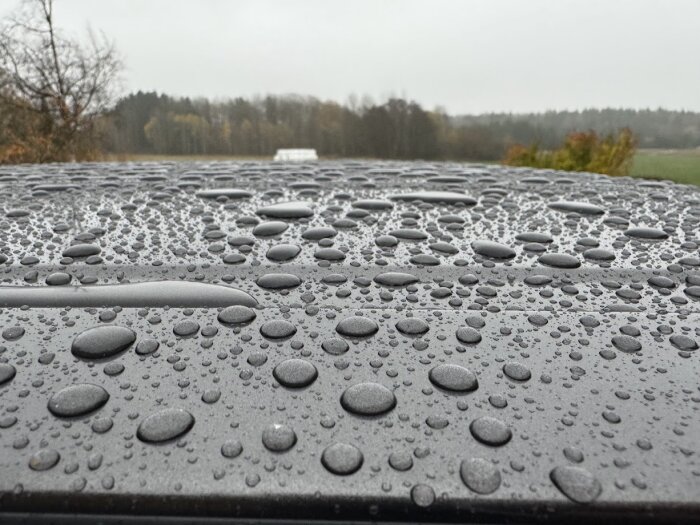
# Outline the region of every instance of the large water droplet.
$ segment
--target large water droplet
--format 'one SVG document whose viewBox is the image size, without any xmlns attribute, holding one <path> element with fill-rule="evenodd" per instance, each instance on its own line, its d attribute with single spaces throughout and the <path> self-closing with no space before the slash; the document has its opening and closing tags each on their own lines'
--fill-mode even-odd
<svg viewBox="0 0 700 525">
<path fill-rule="evenodd" d="M 633 337 L 626 335 L 617 335 L 612 338 L 612 342 L 615 348 L 623 352 L 628 353 L 633 353 L 641 350 L 642 346 L 640 342 Z"/>
<path fill-rule="evenodd" d="M 100 254 L 101 250 L 100 246 L 92 244 L 77 244 L 72 246 L 71 246 L 62 252 L 62 257 L 79 258 L 83 258 L 91 256 Z"/>
<path fill-rule="evenodd" d="M 314 213 L 310 206 L 304 202 L 291 202 L 287 203 L 281 203 L 262 208 L 256 211 L 257 214 L 265 217 L 294 219 L 298 218 L 311 217 Z"/>
<path fill-rule="evenodd" d="M 429 329 L 428 323 L 422 319 L 413 317 L 409 318 L 405 318 L 398 321 L 395 326 L 398 331 L 404 334 L 409 335 L 421 335 L 427 333 Z"/>
<path fill-rule="evenodd" d="M 111 325 L 93 327 L 86 330 L 77 335 L 73 341 L 71 348 L 71 352 L 77 357 L 85 359 L 99 359 L 111 357 L 127 349 L 136 339 L 136 333 L 132 330 L 126 327 Z"/>
<path fill-rule="evenodd" d="M 493 241 L 480 240 L 472 242 L 471 246 L 474 252 L 485 257 L 496 259 L 510 259 L 516 256 L 516 252 L 512 248 Z"/>
<path fill-rule="evenodd" d="M 507 362 L 503 367 L 503 372 L 511 379 L 518 381 L 528 381 L 531 377 L 531 373 L 529 369 L 524 365 L 520 363 L 516 362 Z"/>
<path fill-rule="evenodd" d="M 453 364 L 444 364 L 436 366 L 429 371 L 429 378 L 432 383 L 438 387 L 447 390 L 458 392 L 466 392 L 478 389 L 478 381 L 474 373 L 467 369 L 461 366 Z"/>
<path fill-rule="evenodd" d="M 359 470 L 363 463 L 364 459 L 362 452 L 356 447 L 350 444 L 342 443 L 336 443 L 329 446 L 323 451 L 321 460 L 324 467 L 333 474 L 340 475 L 349 475 Z"/>
<path fill-rule="evenodd" d="M 595 501 L 602 492 L 602 487 L 599 481 L 589 472 L 585 468 L 571 466 L 555 467 L 550 473 L 550 477 L 555 486 L 566 496 L 573 501 L 579 503 L 589 503 Z"/>
<path fill-rule="evenodd" d="M 264 446 L 269 450 L 273 452 L 284 452 L 290 449 L 296 444 L 297 438 L 296 434 L 292 428 L 284 424 L 275 423 L 265 428 L 262 435 L 262 441 Z"/>
<path fill-rule="evenodd" d="M 250 198 L 254 195 L 248 191 L 234 188 L 217 188 L 215 189 L 209 189 L 200 191 L 196 193 L 196 196 L 207 199 L 216 199 L 220 197 L 225 197 L 228 199 L 241 199 Z"/>
<path fill-rule="evenodd" d="M 299 286 L 301 283 L 301 279 L 295 275 L 283 273 L 269 273 L 261 276 L 257 279 L 256 284 L 261 288 L 274 290 L 292 288 Z"/>
<path fill-rule="evenodd" d="M 0 386 L 10 381 L 15 377 L 16 373 L 16 368 L 12 365 L 5 363 L 0 363 Z"/>
<path fill-rule="evenodd" d="M 195 419 L 193 415 L 184 409 L 168 408 L 152 414 L 145 418 L 139 425 L 137 431 L 137 437 L 142 441 L 149 443 L 159 443 L 175 439 L 183 435 L 191 430 L 195 423 Z"/>
<path fill-rule="evenodd" d="M 318 375 L 316 367 L 308 361 L 301 359 L 289 359 L 282 362 L 275 367 L 273 371 L 273 375 L 278 382 L 284 386 L 290 388 L 303 388 L 313 383 L 316 379 Z"/>
<path fill-rule="evenodd" d="M 281 262 L 288 261 L 294 259 L 301 252 L 301 248 L 299 246 L 292 244 L 280 244 L 273 246 L 267 251 L 266 256 L 270 261 Z"/>
<path fill-rule="evenodd" d="M 420 192 L 415 192 L 402 194 L 390 195 L 389 198 L 393 200 L 408 201 L 420 201 L 430 203 L 443 203 L 452 204 L 461 203 L 469 206 L 474 205 L 478 202 L 475 199 L 464 194 L 454 192 L 438 191 L 422 191 Z"/>
<path fill-rule="evenodd" d="M 236 305 L 224 308 L 217 316 L 218 321 L 224 324 L 244 324 L 253 321 L 256 317 L 255 311 L 250 308 L 245 306 Z"/>
<path fill-rule="evenodd" d="M 512 432 L 504 422 L 496 418 L 488 416 L 483 416 L 473 421 L 470 425 L 470 431 L 475 438 L 482 443 L 492 446 L 504 446 L 512 437 Z"/>
<path fill-rule="evenodd" d="M 600 215 L 604 213 L 604 209 L 598 206 L 589 203 L 572 201 L 558 201 L 549 203 L 549 207 L 555 210 L 567 212 L 573 212 L 584 215 Z"/>
<path fill-rule="evenodd" d="M 92 384 L 85 383 L 68 386 L 62 389 L 53 394 L 49 400 L 48 404 L 48 408 L 51 413 L 59 417 L 75 417 L 87 414 L 96 410 L 103 406 L 108 400 L 110 396 L 106 390 L 100 386 Z"/>
<path fill-rule="evenodd" d="M 467 487 L 476 493 L 484 495 L 495 492 L 501 486 L 501 475 L 497 468 L 490 462 L 481 458 L 470 458 L 472 459 L 462 461 L 460 465 L 460 475 L 462 480 Z"/>
<path fill-rule="evenodd" d="M 639 227 L 635 228 L 631 228 L 626 230 L 624 234 L 629 237 L 648 240 L 661 240 L 666 239 L 670 236 L 664 231 L 656 228 L 644 227 Z"/>
<path fill-rule="evenodd" d="M 346 389 L 341 396 L 341 405 L 348 411 L 357 415 L 370 416 L 380 415 L 390 411 L 396 406 L 397 401 L 393 392 L 381 384 L 368 382 L 354 385 Z"/>
<path fill-rule="evenodd" d="M 374 281 L 378 284 L 385 286 L 391 286 L 400 287 L 409 285 L 417 282 L 420 280 L 415 276 L 409 273 L 395 272 L 385 272 L 387 273 L 382 273 L 375 276 Z"/>
<path fill-rule="evenodd" d="M 223 307 L 236 304 L 252 307 L 257 306 L 257 301 L 247 293 L 227 286 L 184 281 L 157 281 L 112 285 L 44 287 L 34 286 L 0 286 L 0 307 L 18 307 L 22 306 L 41 307 L 107 307 L 111 306 L 132 307 Z"/>
<path fill-rule="evenodd" d="M 575 257 L 571 255 L 559 253 L 547 253 L 542 255 L 537 259 L 540 264 L 557 268 L 572 269 L 580 267 L 581 265 L 580 261 Z"/>
<path fill-rule="evenodd" d="M 476 344 L 480 342 L 482 337 L 478 331 L 470 327 L 459 327 L 456 332 L 456 336 L 459 341 L 465 344 Z"/>
<path fill-rule="evenodd" d="M 423 484 L 418 484 L 411 488 L 410 496 L 413 503 L 419 507 L 425 508 L 430 507 L 434 503 L 436 496 L 433 488 L 427 485 Z"/>
<path fill-rule="evenodd" d="M 221 454 L 225 457 L 231 459 L 237 457 L 241 454 L 243 450 L 243 446 L 241 442 L 235 439 L 225 441 L 221 448 Z"/>
<path fill-rule="evenodd" d="M 295 326 L 286 320 L 272 320 L 264 323 L 260 328 L 260 333 L 265 337 L 272 339 L 281 339 L 289 337 L 295 334 L 297 330 Z"/>
<path fill-rule="evenodd" d="M 379 328 L 376 322 L 365 317 L 355 316 L 344 318 L 336 325 L 336 331 L 343 336 L 352 337 L 368 337 L 373 335 L 377 332 Z"/>
<path fill-rule="evenodd" d="M 56 450 L 43 448 L 37 451 L 30 457 L 29 466 L 32 470 L 38 471 L 42 471 L 50 469 L 58 463 L 60 459 L 60 455 Z"/>
<path fill-rule="evenodd" d="M 323 341 L 322 345 L 322 349 L 326 352 L 330 354 L 335 356 L 344 354 L 348 351 L 349 347 L 348 343 L 344 340 L 339 338 L 331 338 Z"/>
</svg>

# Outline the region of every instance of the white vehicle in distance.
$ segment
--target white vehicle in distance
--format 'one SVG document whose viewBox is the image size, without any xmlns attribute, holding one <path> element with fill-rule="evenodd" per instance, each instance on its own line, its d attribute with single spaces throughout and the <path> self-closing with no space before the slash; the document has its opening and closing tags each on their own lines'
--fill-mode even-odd
<svg viewBox="0 0 700 525">
<path fill-rule="evenodd" d="M 278 149 L 274 157 L 274 161 L 279 162 L 279 161 L 286 162 L 296 162 L 317 161 L 318 157 L 315 149 Z"/>
</svg>

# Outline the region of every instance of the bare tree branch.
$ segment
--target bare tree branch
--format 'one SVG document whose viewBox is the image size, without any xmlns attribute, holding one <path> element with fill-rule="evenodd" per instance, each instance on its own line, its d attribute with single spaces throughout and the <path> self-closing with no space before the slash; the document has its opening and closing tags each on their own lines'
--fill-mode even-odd
<svg viewBox="0 0 700 525">
<path fill-rule="evenodd" d="M 17 12 L 0 23 L 0 102 L 5 101 L 5 107 L 21 107 L 33 114 L 40 113 L 43 132 L 51 132 L 50 142 L 54 144 L 58 156 L 68 158 L 74 157 L 79 144 L 90 139 L 89 133 L 95 118 L 106 111 L 113 100 L 114 86 L 122 66 L 114 46 L 104 35 L 88 31 L 87 39 L 83 42 L 63 35 L 56 27 L 53 0 L 25 0 Z"/>
</svg>

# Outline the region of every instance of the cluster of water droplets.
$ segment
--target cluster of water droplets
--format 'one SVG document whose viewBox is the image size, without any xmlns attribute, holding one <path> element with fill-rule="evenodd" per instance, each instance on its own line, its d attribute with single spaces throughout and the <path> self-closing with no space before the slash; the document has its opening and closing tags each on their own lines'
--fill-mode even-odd
<svg viewBox="0 0 700 525">
<path fill-rule="evenodd" d="M 697 499 L 700 470 L 695 458 L 700 425 L 697 353 L 698 325 L 700 196 L 694 189 L 662 183 L 468 165 L 335 162 L 302 167 L 263 163 L 135 164 L 15 167 L 0 169 L 0 445 L 1 491 L 18 495 L 36 490 L 229 494 L 258 491 L 334 498 L 400 496 L 410 508 L 456 507 L 479 498 L 547 500 L 566 497 L 570 502 L 672 500 L 682 503 Z"/>
</svg>

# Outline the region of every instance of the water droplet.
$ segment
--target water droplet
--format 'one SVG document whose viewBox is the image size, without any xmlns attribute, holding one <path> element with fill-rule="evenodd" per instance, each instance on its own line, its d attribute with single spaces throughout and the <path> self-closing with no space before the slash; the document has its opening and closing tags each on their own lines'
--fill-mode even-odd
<svg viewBox="0 0 700 525">
<path fill-rule="evenodd" d="M 100 386 L 92 384 L 85 383 L 68 386 L 62 389 L 53 394 L 49 400 L 48 404 L 48 408 L 51 413 L 59 417 L 75 417 L 84 415 L 94 411 L 106 404 L 110 396 L 106 390 Z"/>
<path fill-rule="evenodd" d="M 479 441 L 484 444 L 492 446 L 502 446 L 509 442 L 512 437 L 512 432 L 504 422 L 496 418 L 488 416 L 483 416 L 473 421 L 470 425 L 470 430 L 473 436 Z"/>
<path fill-rule="evenodd" d="M 510 259 L 515 257 L 516 253 L 512 248 L 493 241 L 481 240 L 471 242 L 471 246 L 474 252 L 485 257 L 496 259 Z"/>
<path fill-rule="evenodd" d="M 2 335 L 3 339 L 10 341 L 14 341 L 20 339 L 25 333 L 25 329 L 22 327 L 16 326 L 7 328 L 2 331 Z"/>
<path fill-rule="evenodd" d="M 257 301 L 250 295 L 240 290 L 226 286 L 212 284 L 183 281 L 156 281 L 150 282 L 108 285 L 45 287 L 33 286 L 0 286 L 0 307 L 16 307 L 25 306 L 46 308 L 51 307 L 63 308 L 68 306 L 81 308 L 118 306 L 125 307 L 222 307 L 238 304 L 251 307 L 257 306 Z"/>
<path fill-rule="evenodd" d="M 389 457 L 388 462 L 391 467 L 398 471 L 406 471 L 411 469 L 413 465 L 413 460 L 412 456 L 408 453 L 398 452 L 393 452 Z"/>
<path fill-rule="evenodd" d="M 214 404 L 220 399 L 221 395 L 221 391 L 217 389 L 208 389 L 203 392 L 202 397 L 202 402 L 209 404 Z"/>
<path fill-rule="evenodd" d="M 650 240 L 661 240 L 666 239 L 670 236 L 662 230 L 655 228 L 645 227 L 629 228 L 624 233 L 624 235 L 634 238 Z"/>
<path fill-rule="evenodd" d="M 294 219 L 298 218 L 311 217 L 314 213 L 310 206 L 303 202 L 291 202 L 287 203 L 281 203 L 262 208 L 256 211 L 257 214 L 265 217 Z"/>
<path fill-rule="evenodd" d="M 44 471 L 52 468 L 60 461 L 60 455 L 55 449 L 45 449 L 41 449 L 36 452 L 30 457 L 29 466 L 32 470 L 39 471 Z"/>
<path fill-rule="evenodd" d="M 12 365 L 5 363 L 0 363 L 0 386 L 10 381 L 15 377 L 16 373 L 16 368 Z"/>
<path fill-rule="evenodd" d="M 453 364 L 441 364 L 431 369 L 429 373 L 429 378 L 432 383 L 438 387 L 447 390 L 458 392 L 468 392 L 478 389 L 478 381 L 474 373 L 467 369 L 461 366 Z"/>
<path fill-rule="evenodd" d="M 149 443 L 159 443 L 175 439 L 189 432 L 195 423 L 194 415 L 183 409 L 171 408 L 167 408 L 154 413 L 145 418 L 139 425 L 137 431 L 137 437 L 142 441 Z"/>
<path fill-rule="evenodd" d="M 254 195 L 248 191 L 232 188 L 217 188 L 215 189 L 211 189 L 199 191 L 195 194 L 199 197 L 207 199 L 216 199 L 220 197 L 225 197 L 228 199 L 243 199 L 250 198 Z"/>
<path fill-rule="evenodd" d="M 392 230 L 389 234 L 399 239 L 414 241 L 418 241 L 427 239 L 428 235 L 424 232 L 420 230 L 416 229 L 408 228 L 400 228 L 402 229 Z"/>
<path fill-rule="evenodd" d="M 374 335 L 379 329 L 377 323 L 372 320 L 365 317 L 355 316 L 344 318 L 336 325 L 336 331 L 340 334 L 347 337 L 353 337 L 357 338 L 364 337 L 368 337 Z"/>
<path fill-rule="evenodd" d="M 604 212 L 603 208 L 589 203 L 572 201 L 557 201 L 549 203 L 549 207 L 555 210 L 567 212 L 572 212 L 584 215 L 602 215 Z"/>
<path fill-rule="evenodd" d="M 85 258 L 91 256 L 98 255 L 102 252 L 100 246 L 92 244 L 77 244 L 72 246 L 71 246 L 62 252 L 62 257 L 79 258 Z"/>
<path fill-rule="evenodd" d="M 550 473 L 550 477 L 555 486 L 567 497 L 573 501 L 579 503 L 589 503 L 595 501 L 602 491 L 602 487 L 599 481 L 589 472 L 582 467 L 566 466 L 564 467 L 556 467 Z"/>
<path fill-rule="evenodd" d="M 173 329 L 173 333 L 178 336 L 183 337 L 189 337 L 194 335 L 198 333 L 200 329 L 200 325 L 196 322 L 191 320 L 183 320 L 174 325 Z"/>
<path fill-rule="evenodd" d="M 77 335 L 73 341 L 71 351 L 75 356 L 84 359 L 100 359 L 114 356 L 127 349 L 136 339 L 136 333 L 132 330 L 126 327 L 111 325 L 92 327 Z"/>
<path fill-rule="evenodd" d="M 531 377 L 531 373 L 529 369 L 524 365 L 520 363 L 516 362 L 507 362 L 503 367 L 503 372 L 511 379 L 518 381 L 528 381 Z"/>
<path fill-rule="evenodd" d="M 472 458 L 468 460 L 463 460 L 460 465 L 460 475 L 463 482 L 470 490 L 483 495 L 490 494 L 496 491 L 501 485 L 501 475 L 497 468 L 490 462 L 481 458 Z"/>
<path fill-rule="evenodd" d="M 289 228 L 289 224 L 285 222 L 279 221 L 269 221 L 267 222 L 262 222 L 256 226 L 253 230 L 253 234 L 257 237 L 272 237 L 281 233 L 284 233 Z"/>
<path fill-rule="evenodd" d="M 225 457 L 230 459 L 238 457 L 242 453 L 243 449 L 243 445 L 239 440 L 235 439 L 231 439 L 224 442 L 221 448 L 221 454 Z"/>
<path fill-rule="evenodd" d="M 146 338 L 139 341 L 136 346 L 135 350 L 138 355 L 148 355 L 155 352 L 159 348 L 160 344 L 156 339 Z"/>
<path fill-rule="evenodd" d="M 348 343 L 344 340 L 339 338 L 333 338 L 325 340 L 322 344 L 322 349 L 326 352 L 330 354 L 335 356 L 344 354 L 348 351 L 349 347 Z"/>
<path fill-rule="evenodd" d="M 289 322 L 284 320 L 272 320 L 264 323 L 260 328 L 260 333 L 265 337 L 272 339 L 281 339 L 290 337 L 298 331 L 295 326 Z"/>
<path fill-rule="evenodd" d="M 409 335 L 421 335 L 427 333 L 429 329 L 428 323 L 422 319 L 413 317 L 409 318 L 405 318 L 398 321 L 395 326 L 398 331 L 404 334 Z"/>
<path fill-rule="evenodd" d="M 378 284 L 385 286 L 401 287 L 416 283 L 420 280 L 415 276 L 409 273 L 395 272 L 387 272 L 379 274 L 374 277 L 374 281 Z"/>
<path fill-rule="evenodd" d="M 346 389 L 341 396 L 341 404 L 345 410 L 358 415 L 367 416 L 374 416 L 383 414 L 392 410 L 396 405 L 397 401 L 395 395 L 387 388 L 381 384 L 368 382 L 353 385 Z"/>
<path fill-rule="evenodd" d="M 267 449 L 273 452 L 284 452 L 292 448 L 297 443 L 297 437 L 295 432 L 287 425 L 278 423 L 274 423 L 265 428 L 262 435 L 262 443 Z"/>
<path fill-rule="evenodd" d="M 289 388 L 303 388 L 313 383 L 316 379 L 318 375 L 316 367 L 308 361 L 301 359 L 288 359 L 277 365 L 273 370 L 273 374 L 276 380 L 282 385 Z"/>
<path fill-rule="evenodd" d="M 324 467 L 330 472 L 337 475 L 349 475 L 354 473 L 361 468 L 364 460 L 362 452 L 356 447 L 352 445 L 344 443 L 336 443 L 324 449 L 321 460 Z"/>
<path fill-rule="evenodd" d="M 302 233 L 301 237 L 304 239 L 317 241 L 323 239 L 336 237 L 338 231 L 331 227 L 314 227 L 306 230 Z"/>
<path fill-rule="evenodd" d="M 49 286 L 63 286 L 67 285 L 71 282 L 72 278 L 70 274 L 63 272 L 56 272 L 51 274 L 47 277 L 45 282 Z"/>
<path fill-rule="evenodd" d="M 617 335 L 612 338 L 612 342 L 616 349 L 626 353 L 633 353 L 641 350 L 642 346 L 640 342 L 634 338 L 630 336 L 626 335 Z"/>
<path fill-rule="evenodd" d="M 419 507 L 425 508 L 431 506 L 434 502 L 436 497 L 434 490 L 430 486 L 423 484 L 416 484 L 411 490 L 410 494 L 412 502 Z"/>
<path fill-rule="evenodd" d="M 456 336 L 459 341 L 465 344 L 476 344 L 480 342 L 482 338 L 481 334 L 476 330 L 470 327 L 459 327 L 456 332 Z"/>
<path fill-rule="evenodd" d="M 461 193 L 441 191 L 423 191 L 419 192 L 415 192 L 402 194 L 390 195 L 389 198 L 393 200 L 406 201 L 420 201 L 430 203 L 443 203 L 452 204 L 461 203 L 470 206 L 474 205 L 478 202 L 473 198 Z"/>
<path fill-rule="evenodd" d="M 698 345 L 696 341 L 690 337 L 679 334 L 675 334 L 677 335 L 672 335 L 669 339 L 672 345 L 679 350 L 684 351 L 693 351 L 698 349 Z"/>
<path fill-rule="evenodd" d="M 218 321 L 224 324 L 244 324 L 253 321 L 256 317 L 255 311 L 245 306 L 236 305 L 227 307 L 220 312 L 217 317 Z"/>
<path fill-rule="evenodd" d="M 577 258 L 571 255 L 559 253 L 545 253 L 538 258 L 538 262 L 543 265 L 557 268 L 572 269 L 580 267 L 581 263 Z"/>
<path fill-rule="evenodd" d="M 294 288 L 301 284 L 301 279 L 295 275 L 283 273 L 269 273 L 259 277 L 255 283 L 260 287 L 266 289 L 273 289 L 271 290 Z"/>
</svg>

